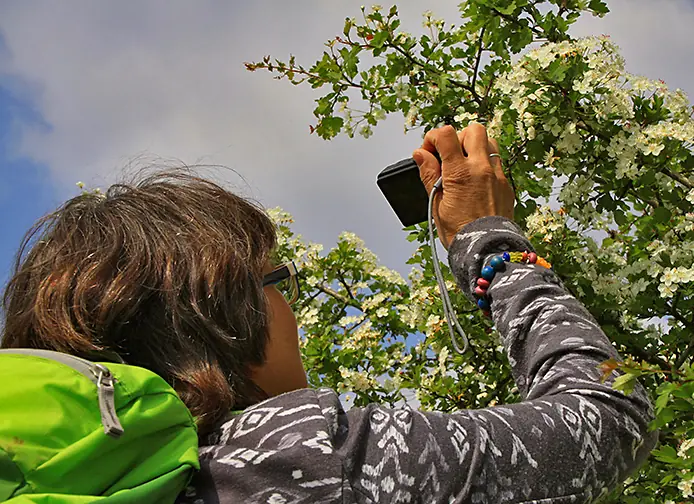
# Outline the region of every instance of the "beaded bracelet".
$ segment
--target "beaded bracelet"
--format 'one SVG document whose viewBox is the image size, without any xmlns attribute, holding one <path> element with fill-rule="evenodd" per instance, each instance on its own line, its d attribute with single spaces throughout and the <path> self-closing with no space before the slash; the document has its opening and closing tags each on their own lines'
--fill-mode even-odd
<svg viewBox="0 0 694 504">
<path fill-rule="evenodd" d="M 488 299 L 486 298 L 487 290 L 495 276 L 497 271 L 504 271 L 506 262 L 536 264 L 551 270 L 551 264 L 544 259 L 540 257 L 534 252 L 505 252 L 501 255 L 492 258 L 489 266 L 486 266 L 482 269 L 480 278 L 477 279 L 477 286 L 475 289 L 474 294 L 479 297 L 477 304 L 485 316 L 490 317 L 490 304 Z"/>
</svg>

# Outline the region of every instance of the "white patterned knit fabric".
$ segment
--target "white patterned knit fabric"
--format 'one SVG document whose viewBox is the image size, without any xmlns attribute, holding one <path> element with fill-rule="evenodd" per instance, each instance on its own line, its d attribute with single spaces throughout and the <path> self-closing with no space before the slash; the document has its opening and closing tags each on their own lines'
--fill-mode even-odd
<svg viewBox="0 0 694 504">
<path fill-rule="evenodd" d="M 202 469 L 179 499 L 178 504 L 242 503 L 247 504 L 348 503 L 529 503 L 556 504 L 593 502 L 620 483 L 644 461 L 658 437 L 646 427 L 652 416 L 651 404 L 640 384 L 629 397 L 610 388 L 616 373 L 603 385 L 597 365 L 618 355 L 590 314 L 565 290 L 553 272 L 539 266 L 508 264 L 505 272 L 497 274 L 489 290 L 494 321 L 501 334 L 523 401 L 517 404 L 450 413 L 422 412 L 407 408 L 391 409 L 374 404 L 344 412 L 336 393 L 329 389 L 301 390 L 275 397 L 256 405 L 224 423 L 200 449 Z M 450 249 L 449 261 L 459 284 L 470 298 L 481 269 L 493 255 L 506 250 L 533 250 L 514 223 L 498 216 L 477 220 L 460 231 Z"/>
</svg>

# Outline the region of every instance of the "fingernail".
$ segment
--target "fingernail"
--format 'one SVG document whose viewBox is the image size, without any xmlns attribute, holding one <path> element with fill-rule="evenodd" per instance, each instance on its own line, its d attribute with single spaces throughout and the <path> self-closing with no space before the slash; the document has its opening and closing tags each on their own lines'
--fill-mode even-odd
<svg viewBox="0 0 694 504">
<path fill-rule="evenodd" d="M 421 166 L 423 162 L 423 158 L 422 154 L 418 151 L 414 151 L 412 155 L 413 159 L 414 159 L 418 166 Z"/>
</svg>

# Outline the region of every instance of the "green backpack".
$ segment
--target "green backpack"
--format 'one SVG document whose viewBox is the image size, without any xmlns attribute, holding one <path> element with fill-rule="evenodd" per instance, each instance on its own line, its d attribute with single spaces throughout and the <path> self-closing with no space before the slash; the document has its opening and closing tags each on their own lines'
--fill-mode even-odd
<svg viewBox="0 0 694 504">
<path fill-rule="evenodd" d="M 9 349 L 0 351 L 0 501 L 15 504 L 43 503 L 70 504 L 97 502 L 107 504 L 172 503 L 189 482 L 195 470 L 199 469 L 197 431 L 194 419 L 174 390 L 161 377 L 145 369 L 124 364 L 96 363 L 66 354 L 42 350 Z"/>
</svg>

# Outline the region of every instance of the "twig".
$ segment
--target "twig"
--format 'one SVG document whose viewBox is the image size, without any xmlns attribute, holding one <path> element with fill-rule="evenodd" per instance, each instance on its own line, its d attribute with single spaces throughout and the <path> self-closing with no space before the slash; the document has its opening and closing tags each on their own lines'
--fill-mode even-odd
<svg viewBox="0 0 694 504">
<path fill-rule="evenodd" d="M 350 287 L 347 283 L 341 271 L 337 271 L 337 276 L 340 282 L 345 288 L 350 298 L 356 302 L 358 302 L 358 301 L 352 292 Z"/>
<path fill-rule="evenodd" d="M 519 20 L 508 15 L 502 13 L 495 8 L 490 6 L 490 10 L 491 10 L 500 17 L 508 22 L 517 26 L 525 27 L 530 28 L 535 35 L 542 36 L 545 34 L 536 28 L 536 27 L 529 24 L 526 26 L 519 22 Z"/>
<path fill-rule="evenodd" d="M 479 48 L 477 53 L 475 65 L 472 80 L 471 86 L 474 91 L 475 89 L 476 83 L 478 75 L 479 67 L 483 50 L 484 44 L 483 38 L 485 33 L 486 27 L 482 27 L 479 37 Z"/>
<path fill-rule="evenodd" d="M 409 60 L 412 64 L 420 67 L 438 75 L 442 74 L 443 72 L 436 68 L 428 65 L 414 58 L 410 53 L 405 51 L 400 47 L 391 43 L 386 43 L 387 46 L 395 50 Z M 477 94 L 475 90 L 467 85 L 455 80 L 449 80 L 448 82 L 458 87 L 469 91 L 475 98 L 478 103 L 482 99 Z M 390 42 L 390 40 L 386 41 Z"/>
<path fill-rule="evenodd" d="M 635 345 L 628 349 L 629 353 L 642 360 L 652 364 L 656 364 L 664 371 L 672 369 L 670 363 L 657 355 L 651 353 Z M 598 322 L 600 326 L 611 326 L 621 333 L 624 333 L 617 319 L 609 318 L 603 314 L 599 314 L 591 312 L 591 313 Z"/>
<path fill-rule="evenodd" d="M 687 359 L 688 357 L 694 353 L 694 338 L 693 336 L 687 347 L 680 356 L 679 356 L 674 365 L 674 369 L 679 369 L 682 365 Z"/>
<path fill-rule="evenodd" d="M 326 286 L 322 285 L 317 285 L 316 289 L 338 300 L 344 304 L 350 306 L 361 309 L 359 303 L 352 300 L 346 297 L 332 289 Z"/>
<path fill-rule="evenodd" d="M 673 172 L 667 168 L 662 168 L 662 173 L 679 182 L 683 185 L 689 189 L 694 188 L 694 183 L 689 180 L 685 177 L 679 173 Z"/>
<path fill-rule="evenodd" d="M 675 297 L 671 306 L 667 305 L 669 309 L 669 314 L 673 316 L 678 321 L 684 325 L 688 329 L 692 332 L 692 338 L 687 347 L 677 359 L 675 363 L 675 369 L 678 369 L 694 351 L 694 324 L 690 322 L 680 314 L 677 308 L 681 295 L 679 291 Z"/>
</svg>

